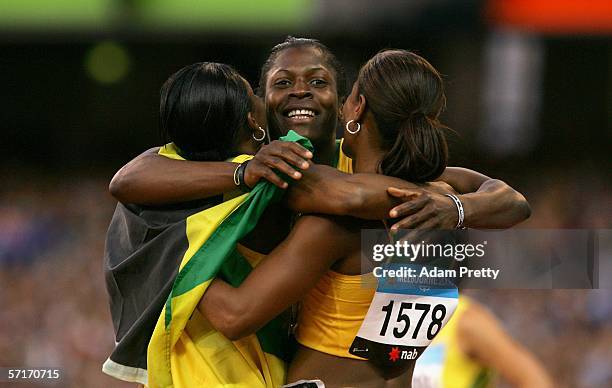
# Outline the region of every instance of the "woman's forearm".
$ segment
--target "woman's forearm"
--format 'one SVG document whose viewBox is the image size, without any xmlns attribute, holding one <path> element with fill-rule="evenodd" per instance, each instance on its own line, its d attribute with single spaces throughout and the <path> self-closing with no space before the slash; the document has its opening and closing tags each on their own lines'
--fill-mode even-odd
<svg viewBox="0 0 612 388">
<path fill-rule="evenodd" d="M 175 203 L 205 198 L 221 194 L 230 191 L 236 187 L 233 180 L 233 173 L 238 164 L 227 162 L 200 162 L 172 160 L 149 150 L 134 159 L 120 169 L 113 178 L 109 186 L 110 193 L 118 200 L 124 203 L 134 203 L 144 205 L 155 205 Z"/>
<path fill-rule="evenodd" d="M 344 224 L 347 220 L 339 220 L 332 218 L 316 216 L 305 216 L 299 218 L 289 236 L 260 263 L 238 287 L 234 287 L 218 279 L 214 280 L 199 303 L 198 308 L 214 327 L 230 339 L 234 340 L 253 333 L 298 301 L 318 282 L 320 278 L 338 258 L 343 257 L 358 241 Z"/>
<path fill-rule="evenodd" d="M 199 302 L 198 309 L 209 321 L 214 328 L 215 328 L 230 340 L 237 340 L 255 331 L 248 327 L 247 322 L 244 318 L 244 309 L 242 299 L 238 297 L 238 290 L 227 283 L 219 279 L 215 279 L 209 287 L 203 298 Z"/>
<path fill-rule="evenodd" d="M 463 204 L 465 215 L 465 226 L 472 228 L 502 229 L 511 227 L 529 218 L 531 211 L 530 207 L 524 196 L 502 181 L 494 179 L 489 179 L 483 183 L 476 192 L 460 195 L 459 197 Z"/>
<path fill-rule="evenodd" d="M 112 179 L 109 188 L 112 195 L 121 202 L 149 205 L 157 205 L 174 203 L 206 198 L 235 190 L 234 173 L 239 164 L 228 162 L 202 162 L 173 160 L 157 154 L 158 148 L 153 148 L 140 155 L 121 168 Z M 253 187 L 263 178 L 283 189 L 288 185 L 276 174 L 277 170 L 294 179 L 300 179 L 301 175 L 290 166 L 293 165 L 308 168 L 308 161 L 312 156 L 311 152 L 295 142 L 275 141 L 270 144 L 262 147 L 249 163 L 244 172 L 244 183 L 249 187 Z"/>
<path fill-rule="evenodd" d="M 303 177 L 292 185 L 288 191 L 287 204 L 294 211 L 298 213 L 317 213 L 344 216 L 351 216 L 364 219 L 380 219 L 387 218 L 389 209 L 398 204 L 399 200 L 388 195 L 386 189 L 391 185 L 402 187 L 416 187 L 413 185 L 400 179 L 377 174 L 346 174 L 328 166 L 320 165 L 312 165 L 309 169 L 303 172 Z"/>
<path fill-rule="evenodd" d="M 521 194 L 502 181 L 490 178 L 475 171 L 456 167 L 449 167 L 440 178 L 443 182 L 417 186 L 399 179 L 378 174 L 345 174 L 327 166 L 313 165 L 289 191 L 288 204 L 294 211 L 301 213 L 320 213 L 354 217 L 366 219 L 405 218 L 398 222 L 400 228 L 430 227 L 435 228 L 453 228 L 457 222 L 457 210 L 452 200 L 444 195 L 448 193 L 465 193 L 459 196 L 463 203 L 465 214 L 465 225 L 474 228 L 505 228 L 510 227 L 528 218 L 530 214 L 529 204 Z M 393 195 L 389 195 L 388 187 L 398 188 Z M 398 210 L 390 215 L 389 210 Z"/>
</svg>

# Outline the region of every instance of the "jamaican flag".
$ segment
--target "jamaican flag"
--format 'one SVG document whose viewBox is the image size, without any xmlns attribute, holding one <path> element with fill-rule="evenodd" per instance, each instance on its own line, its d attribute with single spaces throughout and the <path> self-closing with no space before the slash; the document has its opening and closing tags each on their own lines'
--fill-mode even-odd
<svg viewBox="0 0 612 388">
<path fill-rule="evenodd" d="M 178 273 L 157 322 L 148 346 L 147 358 L 149 387 L 206 387 L 223 386 L 246 387 L 271 387 L 283 385 L 285 377 L 285 367 L 284 356 L 286 332 L 282 321 L 277 319 L 270 322 L 254 335 L 232 342 L 214 329 L 199 313 L 197 306 L 207 288 L 215 277 L 219 276 L 233 285 L 240 284 L 260 258 L 247 250 L 237 248 L 236 244 L 254 228 L 268 204 L 279 200 L 283 194 L 282 190 L 267 182 L 260 182 L 252 191 L 190 216 L 186 219 L 186 234 L 188 245 L 180 264 Z M 295 141 L 312 150 L 311 142 L 293 132 L 280 140 Z"/>
<path fill-rule="evenodd" d="M 187 218 L 223 202 L 223 198 L 219 196 L 199 201 L 162 206 L 152 207 L 118 203 L 107 232 L 104 256 L 104 271 L 115 335 L 115 347 L 103 366 L 104 372 L 121 380 L 145 384 L 147 380 L 147 347 L 159 315 L 172 288 L 181 260 L 189 246 L 186 236 Z M 162 148 L 163 154 L 170 157 L 174 155 L 172 147 L 167 146 Z"/>
</svg>

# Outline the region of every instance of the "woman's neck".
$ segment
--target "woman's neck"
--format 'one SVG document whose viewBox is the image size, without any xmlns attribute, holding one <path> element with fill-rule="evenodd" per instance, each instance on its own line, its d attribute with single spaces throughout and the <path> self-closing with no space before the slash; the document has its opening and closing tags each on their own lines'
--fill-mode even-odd
<svg viewBox="0 0 612 388">
<path fill-rule="evenodd" d="M 370 117 L 366 117 L 362 125 L 361 133 L 355 141 L 353 153 L 354 154 L 353 163 L 353 172 L 358 173 L 379 173 L 379 165 L 386 153 L 386 151 L 381 148 L 380 141 L 377 136 L 374 135 L 377 131 L 376 125 Z"/>
<path fill-rule="evenodd" d="M 356 156 L 353 160 L 353 173 L 372 173 L 374 174 L 379 173 L 379 166 L 381 161 L 384 156 L 384 152 L 379 150 L 366 149 L 356 153 Z"/>
</svg>

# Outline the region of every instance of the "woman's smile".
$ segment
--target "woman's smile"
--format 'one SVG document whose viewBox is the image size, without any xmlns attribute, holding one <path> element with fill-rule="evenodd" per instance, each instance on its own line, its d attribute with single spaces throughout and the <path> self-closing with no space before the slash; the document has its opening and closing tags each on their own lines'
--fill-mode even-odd
<svg viewBox="0 0 612 388">
<path fill-rule="evenodd" d="M 338 100 L 334 71 L 329 69 L 319 49 L 308 47 L 287 49 L 279 55 L 269 73 L 266 88 L 266 101 L 268 112 L 269 125 L 280 134 L 284 134 L 289 130 L 293 130 L 317 143 L 320 139 L 326 139 L 330 134 L 335 132 L 337 120 Z"/>
</svg>

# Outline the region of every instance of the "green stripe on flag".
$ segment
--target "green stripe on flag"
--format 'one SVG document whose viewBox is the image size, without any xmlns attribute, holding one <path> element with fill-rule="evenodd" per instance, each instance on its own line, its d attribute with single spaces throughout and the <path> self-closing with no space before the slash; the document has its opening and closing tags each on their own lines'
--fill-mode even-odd
<svg viewBox="0 0 612 388">
<path fill-rule="evenodd" d="M 288 352 L 288 337 L 278 333 L 286 333 L 288 329 L 283 316 L 277 316 L 260 329 L 256 334 L 263 350 L 267 353 L 272 354 L 284 360 L 287 360 Z M 230 255 L 222 266 L 219 276 L 233 286 L 238 287 L 246 278 L 252 270 L 251 264 L 235 249 Z"/>
<path fill-rule="evenodd" d="M 267 181 L 260 181 L 257 186 L 253 189 L 243 203 L 228 216 L 185 265 L 178 274 L 166 304 L 165 325 L 167 330 L 172 320 L 172 307 L 171 300 L 214 278 L 234 252 L 236 243 L 253 230 L 264 211 L 269 204 L 282 198 L 284 191 Z M 287 135 L 280 140 L 298 142 L 299 144 L 312 151 L 313 147 L 310 141 L 291 130 Z M 234 283 L 241 277 L 245 277 L 251 269 L 249 264 L 245 261 L 248 269 L 241 265 L 240 273 L 232 274 L 226 273 L 227 280 L 235 286 L 240 283 Z M 271 343 L 273 341 L 262 341 Z M 268 336 L 262 333 L 264 337 Z"/>
</svg>

